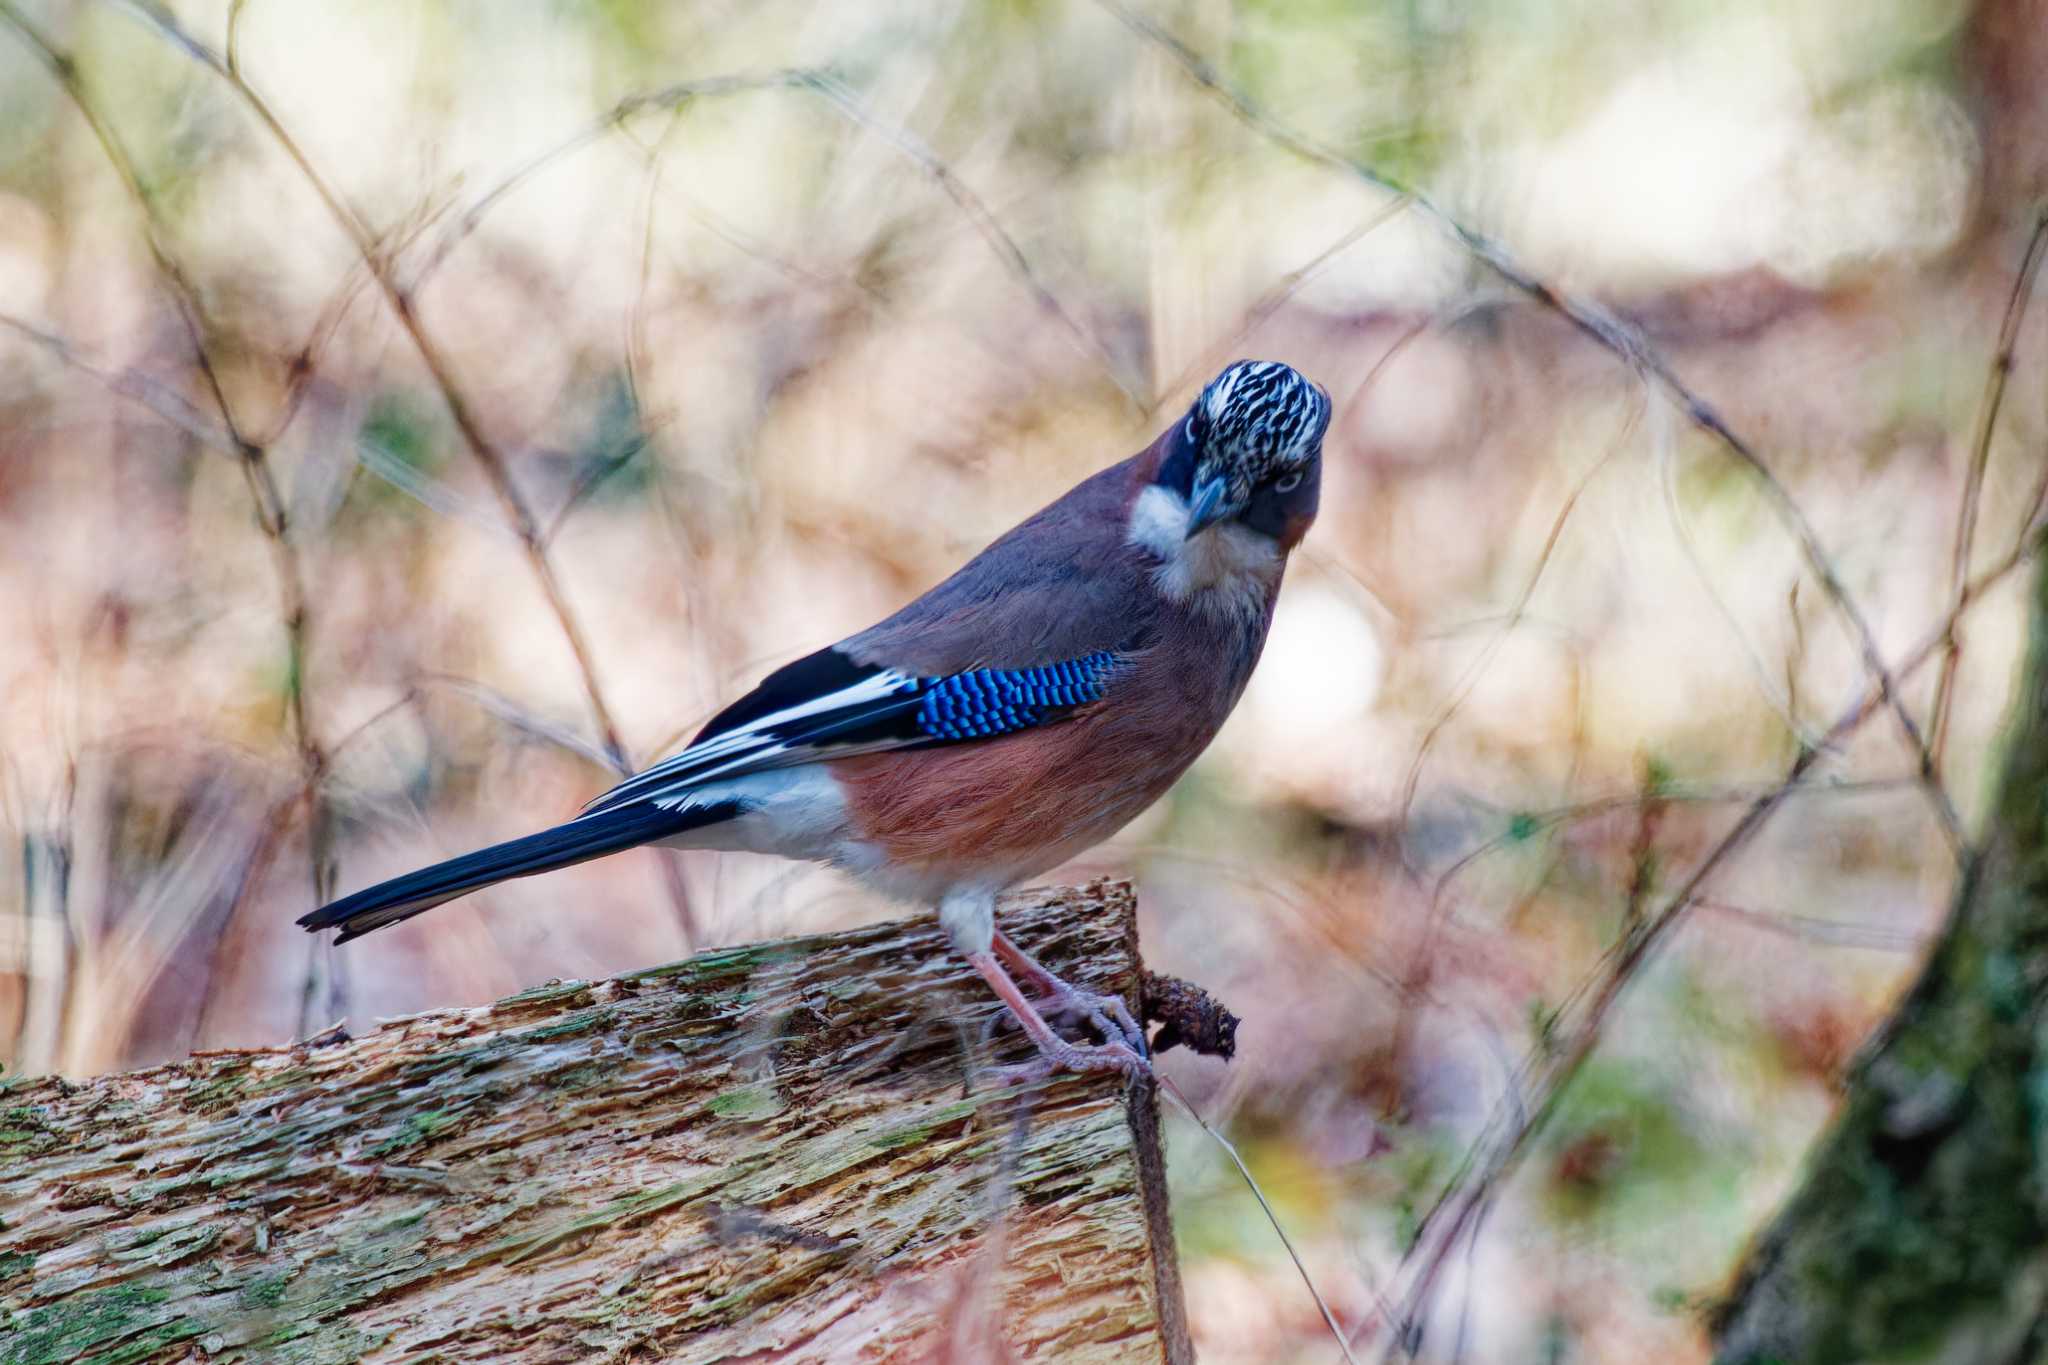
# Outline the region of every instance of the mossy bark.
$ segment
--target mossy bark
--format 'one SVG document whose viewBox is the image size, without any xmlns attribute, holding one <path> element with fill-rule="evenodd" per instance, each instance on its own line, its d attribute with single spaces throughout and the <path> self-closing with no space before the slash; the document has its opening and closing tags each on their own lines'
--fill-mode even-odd
<svg viewBox="0 0 2048 1365">
<path fill-rule="evenodd" d="M 787 1360 L 1036 1358 L 1086 1362 L 1188 1360 L 1150 1090 L 1128 1094 L 1114 1077 L 1063 1078 L 1037 1090 L 991 1088 L 981 1027 L 995 1012 L 984 988 L 948 951 L 934 920 L 717 951 L 614 981 L 554 983 L 484 1008 L 420 1014 L 336 1045 L 202 1054 L 181 1064 L 89 1081 L 15 1083 L 0 1103 L 0 1362 L 265 1361 Z M 1135 999 L 1139 969 L 1128 886 L 1028 893 L 1004 905 L 1004 926 L 1057 971 Z"/>
<path fill-rule="evenodd" d="M 2001 790 L 1980 845 L 1961 880 L 1951 918 L 1922 975 L 1850 1076 L 1843 1110 L 1811 1161 L 1803 1185 L 1754 1247 L 1732 1295 L 1713 1315 L 1723 1365 L 1832 1365 L 1836 1362 L 2048 1362 L 2048 573 L 2037 574 L 2028 660 L 2015 707 Z"/>
</svg>

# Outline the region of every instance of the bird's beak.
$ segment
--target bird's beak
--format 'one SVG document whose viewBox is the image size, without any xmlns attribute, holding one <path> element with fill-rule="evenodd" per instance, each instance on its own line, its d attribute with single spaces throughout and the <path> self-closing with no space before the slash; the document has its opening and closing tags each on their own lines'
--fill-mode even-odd
<svg viewBox="0 0 2048 1365">
<path fill-rule="evenodd" d="M 1228 510 L 1225 504 L 1226 485 L 1222 478 L 1212 478 L 1195 486 L 1191 500 L 1185 538 L 1190 539 L 1226 515 Z"/>
</svg>

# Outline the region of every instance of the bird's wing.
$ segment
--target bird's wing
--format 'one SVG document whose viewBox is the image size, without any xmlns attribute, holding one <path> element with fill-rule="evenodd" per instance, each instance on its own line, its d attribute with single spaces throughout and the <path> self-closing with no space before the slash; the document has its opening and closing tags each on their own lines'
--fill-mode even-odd
<svg viewBox="0 0 2048 1365">
<path fill-rule="evenodd" d="M 1075 659 L 1100 650 L 1128 650 L 1156 628 L 1159 602 L 1147 560 L 1127 540 L 1130 509 L 1156 453 L 1150 450 L 1088 479 L 1005 534 L 944 581 L 881 622 L 841 643 L 841 649 L 856 660 L 934 675 L 985 667 L 1023 667 Z"/>
<path fill-rule="evenodd" d="M 988 738 L 1056 721 L 1103 697 L 1119 664 L 1114 651 L 1099 651 L 1076 659 L 1028 667 L 974 669 L 938 676 L 922 676 L 892 668 L 858 664 L 836 646 L 813 654 L 772 674 L 758 688 L 715 718 L 686 749 L 621 783 L 591 803 L 585 813 L 596 814 L 638 801 L 662 802 L 708 782 L 817 761 L 879 751 Z"/>
<path fill-rule="evenodd" d="M 1154 625 L 1148 570 L 1124 539 L 1129 504 L 1142 483 L 1147 453 L 1097 474 L 999 539 L 941 584 L 870 629 L 782 668 L 712 720 L 687 748 L 606 792 L 586 809 L 596 812 L 759 771 L 885 750 L 982 739 L 1057 721 L 1103 696 L 1121 662 L 1148 643 Z"/>
</svg>

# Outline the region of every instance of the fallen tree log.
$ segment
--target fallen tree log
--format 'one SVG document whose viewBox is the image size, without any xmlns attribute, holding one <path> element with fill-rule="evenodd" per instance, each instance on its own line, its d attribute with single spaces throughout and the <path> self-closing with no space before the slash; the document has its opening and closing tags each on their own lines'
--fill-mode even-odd
<svg viewBox="0 0 2048 1365">
<path fill-rule="evenodd" d="M 981 1033 L 994 1005 L 927 918 L 721 951 L 607 982 L 554 982 L 493 1005 L 390 1020 L 360 1039 L 198 1055 L 182 1063 L 75 1084 L 54 1078 L 14 1083 L 0 1099 L 0 1362 L 234 1361 L 931 1360 L 1188 1361 L 1152 1092 L 1097 1075 L 1000 1089 Z M 1070 979 L 1136 999 L 1139 971 L 1130 887 L 1103 884 L 1020 894 L 1001 911 L 1008 932 Z"/>
</svg>

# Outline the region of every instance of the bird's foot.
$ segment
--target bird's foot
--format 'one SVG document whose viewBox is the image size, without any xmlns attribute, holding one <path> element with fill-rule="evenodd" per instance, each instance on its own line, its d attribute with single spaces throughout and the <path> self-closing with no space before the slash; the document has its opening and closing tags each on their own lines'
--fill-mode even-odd
<svg viewBox="0 0 2048 1365">
<path fill-rule="evenodd" d="M 1039 1042 L 1039 1056 L 1028 1062 L 997 1068 L 993 1074 L 998 1087 L 1037 1085 L 1062 1072 L 1085 1073 L 1120 1070 L 1129 1081 L 1154 1075 L 1151 1063 L 1120 1042 L 1084 1046 L 1055 1037 L 1050 1044 Z"/>
<path fill-rule="evenodd" d="M 1041 1014 L 1051 1019 L 1084 1021 L 1107 1043 L 1120 1043 L 1140 1059 L 1149 1059 L 1150 1051 L 1144 1031 L 1120 995 L 1088 991 L 1075 986 L 1038 963 L 1000 931 L 993 936 L 992 950 L 1016 977 L 1029 984 L 1039 997 L 1036 1003 Z"/>
<path fill-rule="evenodd" d="M 1083 990 L 1048 974 L 1056 989 L 1043 995 L 1035 1002 L 1049 1021 L 1077 1021 L 1087 1023 L 1104 1041 L 1104 1047 L 1117 1046 L 1141 1059 L 1149 1059 L 1149 1049 L 1145 1035 L 1132 1016 L 1125 1002 L 1120 996 Z"/>
<path fill-rule="evenodd" d="M 1080 991 L 1041 969 L 1031 974 L 1037 986 L 1053 985 L 1046 996 L 1056 1013 L 1087 1019 L 1106 1041 L 1095 1045 L 1079 1044 L 1060 1036 L 992 953 L 971 954 L 968 959 L 985 978 L 1039 1050 L 1038 1061 L 1001 1073 L 1006 1082 L 1037 1081 L 1056 1071 L 1088 1072 L 1118 1070 L 1130 1077 L 1152 1074 L 1142 1033 L 1137 1031 L 1122 1000 Z"/>
</svg>

